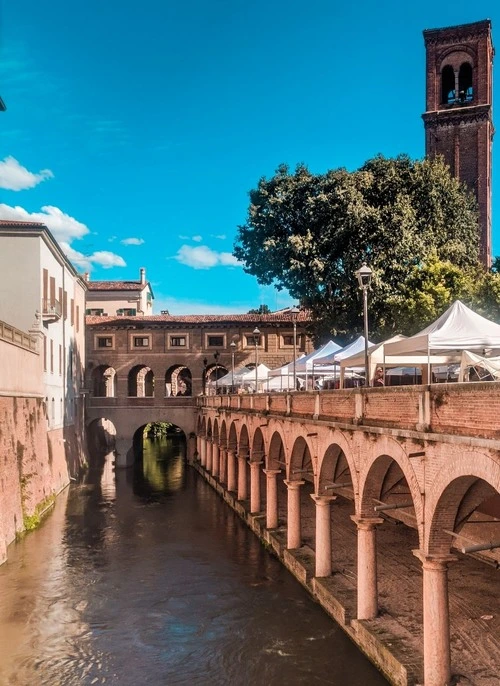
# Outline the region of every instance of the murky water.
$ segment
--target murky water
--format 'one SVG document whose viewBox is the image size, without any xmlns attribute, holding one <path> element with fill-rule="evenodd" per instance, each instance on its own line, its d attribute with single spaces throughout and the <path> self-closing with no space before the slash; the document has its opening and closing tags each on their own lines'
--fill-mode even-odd
<svg viewBox="0 0 500 686">
<path fill-rule="evenodd" d="M 41 528 L 10 548 L 8 562 L 0 568 L 0 686 L 51 686 L 115 684 L 122 686 L 188 684 L 222 686 L 321 684 L 363 686 L 387 683 L 293 578 L 194 471 L 185 466 L 180 443 L 165 441 L 147 445 L 141 471 L 113 473 L 110 455 L 89 475 L 85 485 L 75 486 L 61 496 L 55 508 Z"/>
</svg>

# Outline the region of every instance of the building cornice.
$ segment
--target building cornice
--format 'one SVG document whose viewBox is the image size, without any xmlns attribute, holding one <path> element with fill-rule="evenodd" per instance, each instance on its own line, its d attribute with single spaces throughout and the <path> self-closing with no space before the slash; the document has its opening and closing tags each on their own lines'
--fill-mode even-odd
<svg viewBox="0 0 500 686">
<path fill-rule="evenodd" d="M 469 123 L 488 122 L 492 123 L 492 109 L 491 105 L 476 105 L 478 106 L 459 107 L 425 112 L 422 116 L 424 123 L 426 129 L 431 128 L 455 126 Z"/>
<path fill-rule="evenodd" d="M 433 29 L 427 29 L 423 31 L 424 40 L 426 46 L 433 45 L 458 44 L 471 40 L 475 40 L 479 37 L 491 37 L 491 20 L 487 19 L 481 21 L 462 25 Z"/>
</svg>

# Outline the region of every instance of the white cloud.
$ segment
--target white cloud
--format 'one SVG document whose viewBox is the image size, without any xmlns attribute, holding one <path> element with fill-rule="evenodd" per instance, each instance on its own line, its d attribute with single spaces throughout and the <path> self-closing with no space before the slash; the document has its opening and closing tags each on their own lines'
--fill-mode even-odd
<svg viewBox="0 0 500 686">
<path fill-rule="evenodd" d="M 94 265 L 99 265 L 106 269 L 118 266 L 119 267 L 125 267 L 126 264 L 122 257 L 109 251 L 97 251 L 89 255 L 85 255 L 82 253 L 73 249 L 67 242 L 61 242 L 61 248 L 68 258 L 75 266 L 78 269 L 82 271 L 91 271 Z"/>
<path fill-rule="evenodd" d="M 27 168 L 23 167 L 16 159 L 11 156 L 6 156 L 0 163 L 0 188 L 8 190 L 18 191 L 33 188 L 41 182 L 54 176 L 51 170 L 47 169 L 42 170 L 37 173 L 30 172 Z"/>
<path fill-rule="evenodd" d="M 100 265 L 104 268 L 121 267 L 125 267 L 126 263 L 122 257 L 114 253 L 107 251 L 96 251 L 88 258 L 92 263 Z"/>
<path fill-rule="evenodd" d="M 225 234 L 221 234 L 217 235 L 212 234 L 211 236 L 214 238 L 221 240 L 226 240 L 227 236 Z"/>
<path fill-rule="evenodd" d="M 182 240 L 191 240 L 195 242 L 201 242 L 203 239 L 204 238 L 200 235 L 195 235 L 191 236 L 185 235 L 179 235 L 178 238 Z"/>
<path fill-rule="evenodd" d="M 56 207 L 52 206 L 43 206 L 40 212 L 31 213 L 19 206 L 12 207 L 5 204 L 0 204 L 0 219 L 27 222 L 40 222 L 46 225 L 54 236 L 63 251 L 76 268 L 85 271 L 90 271 L 95 264 L 104 268 L 119 267 L 125 267 L 126 263 L 120 255 L 107 251 L 96 251 L 90 255 L 86 255 L 72 248 L 70 244 L 74 239 L 79 239 L 90 233 L 89 228 L 85 225 Z"/>
<path fill-rule="evenodd" d="M 29 213 L 23 208 L 19 206 L 14 207 L 4 204 L 0 204 L 0 219 L 16 221 L 33 222 L 40 222 L 45 224 L 50 230 L 59 242 L 68 241 L 80 238 L 89 233 L 88 227 L 84 224 L 78 221 L 58 208 L 53 206 L 43 206 L 40 212 Z"/>
<path fill-rule="evenodd" d="M 241 264 L 233 254 L 226 252 L 220 252 L 219 255 L 219 260 L 221 265 L 228 266 L 240 266 Z"/>
<path fill-rule="evenodd" d="M 143 239 L 131 237 L 132 238 L 127 238 L 120 241 L 121 243 L 122 244 L 127 246 L 131 245 L 138 246 L 144 244 L 145 241 Z"/>
<path fill-rule="evenodd" d="M 182 245 L 175 257 L 179 262 L 195 269 L 209 269 L 218 266 L 239 266 L 241 263 L 230 253 L 225 252 L 219 253 L 206 246 L 198 246 L 194 247 L 186 245 Z"/>
</svg>

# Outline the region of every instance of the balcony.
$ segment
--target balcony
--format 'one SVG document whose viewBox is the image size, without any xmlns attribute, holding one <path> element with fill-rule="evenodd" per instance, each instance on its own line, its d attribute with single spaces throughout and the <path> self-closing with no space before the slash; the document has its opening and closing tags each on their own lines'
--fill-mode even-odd
<svg viewBox="0 0 500 686">
<path fill-rule="evenodd" d="M 52 299 L 44 299 L 42 302 L 42 317 L 43 321 L 49 323 L 58 321 L 62 315 L 62 308 L 61 304 L 58 300 Z"/>
</svg>

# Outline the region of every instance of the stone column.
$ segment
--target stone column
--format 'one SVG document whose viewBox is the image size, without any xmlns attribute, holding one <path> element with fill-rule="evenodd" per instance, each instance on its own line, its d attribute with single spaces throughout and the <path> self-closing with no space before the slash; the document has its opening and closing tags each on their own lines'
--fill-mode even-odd
<svg viewBox="0 0 500 686">
<path fill-rule="evenodd" d="M 278 527 L 278 504 L 277 481 L 277 475 L 281 473 L 281 470 L 269 470 L 264 470 L 267 479 L 266 484 L 266 529 L 273 529 Z"/>
<path fill-rule="evenodd" d="M 214 440 L 212 451 L 212 474 L 214 478 L 218 478 L 219 474 L 219 463 L 220 453 L 219 444 Z"/>
<path fill-rule="evenodd" d="M 227 449 L 223 446 L 219 446 L 219 480 L 221 484 L 225 484 L 227 481 L 226 475 L 227 461 Z"/>
<path fill-rule="evenodd" d="M 196 449 L 198 461 L 200 461 L 201 457 L 201 446 L 202 438 L 201 436 L 197 434 L 196 437 Z"/>
<path fill-rule="evenodd" d="M 213 441 L 210 437 L 207 441 L 206 462 L 206 469 L 210 474 L 212 470 L 212 465 L 213 445 Z"/>
<path fill-rule="evenodd" d="M 261 506 L 260 479 L 260 467 L 263 463 L 260 461 L 249 461 L 250 469 L 250 513 L 256 513 L 260 512 Z"/>
<path fill-rule="evenodd" d="M 246 500 L 248 496 L 247 489 L 247 475 L 246 470 L 247 454 L 238 454 L 238 489 L 237 496 L 238 500 Z"/>
<path fill-rule="evenodd" d="M 374 619 L 378 613 L 377 561 L 376 556 L 376 526 L 382 524 L 384 519 L 376 517 L 363 517 L 351 516 L 352 520 L 357 526 L 357 619 Z"/>
<path fill-rule="evenodd" d="M 200 457 L 200 462 L 202 467 L 205 468 L 206 466 L 207 442 L 205 436 L 201 436 Z"/>
<path fill-rule="evenodd" d="M 425 686 L 443 686 L 449 684 L 451 676 L 450 653 L 450 638 L 447 565 L 457 559 L 451 555 L 427 555 L 420 550 L 413 550 L 414 555 L 421 560 L 423 569 L 423 622 L 424 644 L 424 680 Z"/>
<path fill-rule="evenodd" d="M 228 460 L 227 473 L 228 471 L 227 490 L 233 493 L 236 489 L 235 460 L 235 450 L 228 450 L 227 457 L 228 455 Z"/>
<path fill-rule="evenodd" d="M 288 490 L 287 493 L 287 549 L 301 548 L 301 526 L 300 487 L 306 482 L 302 480 L 284 480 Z"/>
<path fill-rule="evenodd" d="M 311 497 L 315 503 L 316 507 L 316 520 L 315 535 L 316 541 L 315 564 L 315 577 L 326 577 L 331 575 L 332 569 L 331 525 L 331 512 L 330 503 L 336 499 L 334 495 L 320 496 L 311 493 Z"/>
</svg>

